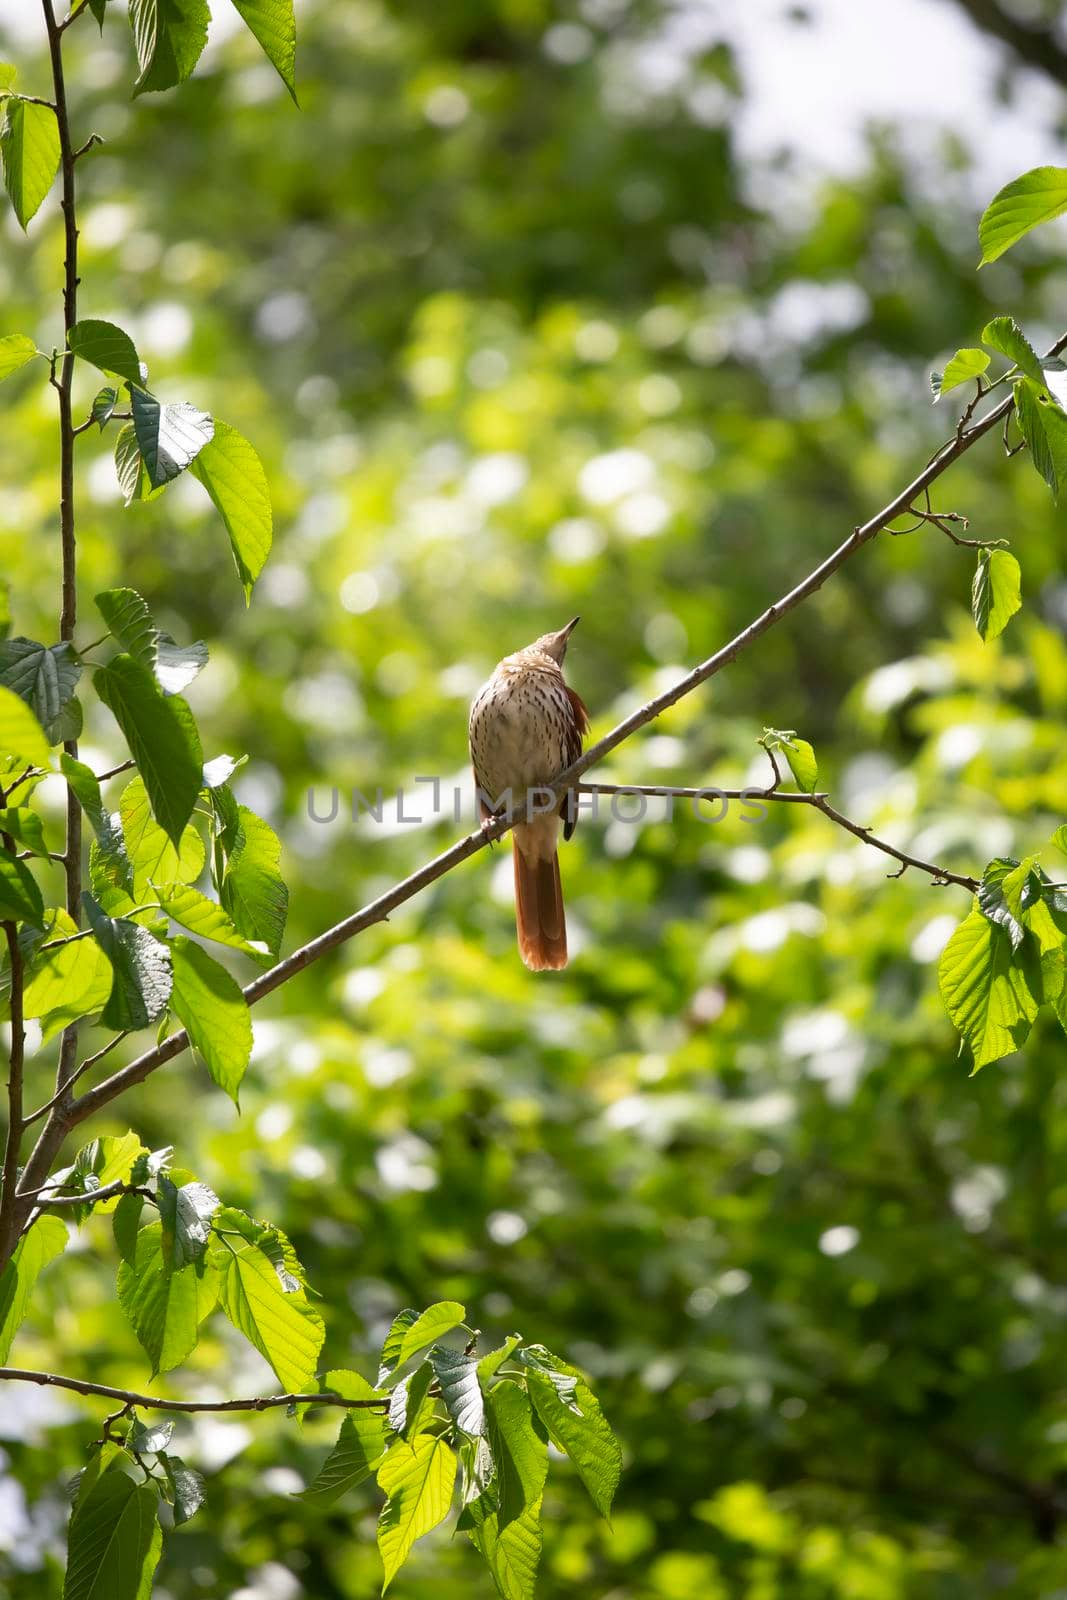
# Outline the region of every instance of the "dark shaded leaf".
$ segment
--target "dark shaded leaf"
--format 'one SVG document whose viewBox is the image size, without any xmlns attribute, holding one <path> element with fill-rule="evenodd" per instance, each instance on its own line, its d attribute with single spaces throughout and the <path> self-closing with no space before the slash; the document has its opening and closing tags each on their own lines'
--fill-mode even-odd
<svg viewBox="0 0 1067 1600">
<path fill-rule="evenodd" d="M 181 697 L 164 695 L 149 671 L 128 654 L 121 654 L 95 672 L 94 683 L 100 698 L 114 714 L 143 780 L 155 818 L 176 845 L 191 816 L 201 787 L 203 759 L 198 732 L 191 712 Z"/>
<path fill-rule="evenodd" d="M 131 392 L 131 408 L 137 445 L 151 486 L 160 489 L 188 467 L 214 434 L 214 423 L 209 415 L 186 403 L 164 404 L 143 389 L 133 388 Z"/>
</svg>

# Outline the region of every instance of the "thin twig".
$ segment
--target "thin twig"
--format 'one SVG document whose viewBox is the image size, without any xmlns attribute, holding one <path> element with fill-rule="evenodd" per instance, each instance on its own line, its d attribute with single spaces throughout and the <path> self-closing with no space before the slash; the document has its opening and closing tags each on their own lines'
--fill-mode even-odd
<svg viewBox="0 0 1067 1600">
<path fill-rule="evenodd" d="M 122 1402 L 120 1415 L 131 1407 L 143 1409 L 186 1413 L 258 1411 L 302 1405 L 322 1405 L 347 1409 L 380 1409 L 388 1405 L 388 1399 L 351 1399 L 328 1392 L 308 1393 L 290 1393 L 222 1401 L 186 1400 L 144 1394 L 94 1382 L 36 1370 L 0 1367 L 0 1381 L 26 1382 L 46 1387 L 57 1387 L 88 1396 L 96 1396 Z"/>
<path fill-rule="evenodd" d="M 97 782 L 102 783 L 135 767 L 135 762 L 131 759 L 129 759 L 100 774 L 96 775 Z"/>
<path fill-rule="evenodd" d="M 586 770 L 727 666 L 786 615 L 818 591 L 861 548 L 901 516 L 921 493 L 1008 414 L 1014 403 L 1011 394 L 959 436 L 953 436 L 906 487 L 866 523 L 857 527 L 822 563 L 731 640 L 674 685 L 636 709 L 582 755 L 549 786 L 561 798 Z M 327 954 L 370 927 L 387 919 L 390 913 L 507 832 L 510 824 L 506 817 L 496 818 L 464 837 L 384 893 L 253 980 L 242 992 L 251 1006 Z M 69 1105 L 61 1100 L 53 1109 L 26 1164 L 23 1181 L 29 1189 L 43 1182 L 69 1131 L 187 1049 L 191 1040 L 183 1028 L 139 1056 Z M 1047 353 L 1046 360 L 1067 347 L 1067 333 Z M 23 1221 L 33 1202 L 23 1202 Z"/>
<path fill-rule="evenodd" d="M 572 792 L 594 796 L 600 794 L 690 798 L 696 800 L 736 799 L 750 803 L 773 802 L 806 805 L 818 811 L 865 843 L 901 862 L 901 871 L 890 876 L 901 876 L 908 866 L 927 873 L 936 885 L 954 884 L 976 893 L 981 884 L 973 877 L 953 873 L 947 869 L 903 852 L 873 834 L 868 826 L 857 824 L 830 805 L 828 792 L 781 791 L 777 786 L 781 779 L 772 751 L 766 751 L 775 771 L 775 786 L 768 788 L 749 787 L 742 790 L 727 790 L 716 787 L 648 786 L 643 785 L 577 784 Z"/>
<path fill-rule="evenodd" d="M 46 1195 L 37 1202 L 41 1208 L 56 1208 L 80 1205 L 89 1205 L 118 1196 L 129 1194 L 138 1195 L 154 1204 L 158 1204 L 156 1195 L 148 1188 L 130 1183 L 122 1179 L 118 1179 L 98 1189 L 69 1194 Z"/>
<path fill-rule="evenodd" d="M 979 880 L 967 875 L 956 874 L 940 866 L 909 854 L 873 835 L 869 827 L 857 824 L 835 809 L 824 796 L 810 796 L 810 802 L 815 809 L 865 843 L 897 860 L 901 864 L 900 871 L 888 876 L 899 877 L 910 867 L 929 875 L 934 885 L 956 885 L 976 894 L 980 886 Z"/>
<path fill-rule="evenodd" d="M 75 1083 L 89 1070 L 112 1051 L 118 1044 L 128 1036 L 129 1030 L 124 1030 L 116 1035 L 103 1047 L 81 1062 L 67 1080 L 63 1088 L 47 1102 L 23 1118 L 23 1128 L 27 1128 L 49 1112 Z"/>
<path fill-rule="evenodd" d="M 791 791 L 781 791 L 753 786 L 743 789 L 726 789 L 712 785 L 701 787 L 638 785 L 588 784 L 577 783 L 571 790 L 575 793 L 592 795 L 624 795 L 635 794 L 656 797 L 671 797 L 714 800 L 769 801 L 799 804 L 810 804 L 817 798 L 825 797 L 822 791 L 817 795 Z"/>
</svg>

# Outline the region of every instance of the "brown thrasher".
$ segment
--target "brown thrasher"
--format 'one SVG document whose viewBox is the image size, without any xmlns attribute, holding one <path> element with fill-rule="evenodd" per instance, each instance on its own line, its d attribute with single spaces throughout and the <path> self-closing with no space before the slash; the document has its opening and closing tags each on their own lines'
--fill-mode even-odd
<svg viewBox="0 0 1067 1600">
<path fill-rule="evenodd" d="M 576 617 L 558 632 L 545 634 L 526 647 L 504 658 L 476 695 L 470 711 L 469 740 L 482 820 L 502 811 L 525 818 L 513 827 L 516 912 L 519 951 L 526 966 L 533 970 L 559 969 L 567 964 L 566 927 L 556 846 L 566 799 L 545 808 L 534 791 L 549 784 L 579 756 L 589 719 L 580 697 L 565 682 L 561 670 L 570 634 L 580 618 Z M 564 839 L 571 838 L 577 819 L 569 814 L 563 825 Z"/>
</svg>

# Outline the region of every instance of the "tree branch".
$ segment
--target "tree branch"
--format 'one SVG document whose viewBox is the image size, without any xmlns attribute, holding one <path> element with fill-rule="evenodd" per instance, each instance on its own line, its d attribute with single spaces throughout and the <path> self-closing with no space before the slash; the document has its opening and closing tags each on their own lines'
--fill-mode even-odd
<svg viewBox="0 0 1067 1600">
<path fill-rule="evenodd" d="M 0 1234 L 7 1236 L 12 1229 L 21 1142 L 25 1126 L 23 1118 L 23 1083 L 25 1040 L 23 1009 L 24 964 L 18 940 L 16 924 L 8 919 L 3 925 L 7 945 L 11 980 L 9 1002 L 11 1040 L 10 1044 L 8 1076 L 8 1119 L 0 1196 Z M 10 837 L 3 835 L 5 842 L 10 845 Z"/>
<path fill-rule="evenodd" d="M 1001 40 L 1028 66 L 1043 72 L 1061 86 L 1067 86 L 1067 54 L 1053 29 L 1029 24 L 1005 10 L 994 0 L 955 0 L 975 26 Z"/>
<path fill-rule="evenodd" d="M 97 1396 L 122 1402 L 126 1405 L 143 1409 L 186 1413 L 215 1412 L 261 1411 L 305 1404 L 316 1404 L 347 1409 L 380 1409 L 388 1405 L 388 1399 L 350 1399 L 327 1392 L 282 1394 L 220 1401 L 183 1400 L 149 1395 L 71 1377 L 36 1370 L 0 1367 L 0 1381 L 26 1382 L 45 1387 L 57 1387 L 87 1396 Z"/>
<path fill-rule="evenodd" d="M 897 878 L 909 867 L 926 872 L 937 885 L 954 884 L 976 893 L 980 885 L 979 880 L 967 875 L 956 874 L 938 865 L 908 854 L 874 835 L 868 826 L 857 824 L 830 805 L 827 792 L 812 793 L 753 787 L 740 790 L 727 790 L 713 786 L 699 787 L 592 784 L 576 784 L 573 789 L 580 794 L 640 795 L 700 799 L 735 799 L 751 802 L 785 802 L 810 806 L 863 842 L 901 862 L 901 871 L 889 875 Z M 779 774 L 772 752 L 768 752 L 774 766 L 777 782 Z"/>
<path fill-rule="evenodd" d="M 547 787 L 561 797 L 587 769 L 724 668 L 790 612 L 815 593 L 866 544 L 907 511 L 915 499 L 981 438 L 1001 423 L 1014 406 L 1011 394 L 937 451 L 915 479 L 864 524 L 856 528 L 821 564 L 725 645 L 673 686 L 638 708 L 590 748 Z M 373 925 L 387 919 L 390 913 L 504 834 L 513 823 L 505 816 L 494 818 L 435 857 L 373 901 L 291 954 L 244 987 L 243 994 L 250 1007 L 324 956 Z M 27 1163 L 23 1176 L 18 1215 L 23 1224 L 33 1204 L 24 1193 L 42 1185 L 69 1131 L 188 1048 L 189 1035 L 183 1028 L 148 1050 L 70 1104 L 62 1099 L 53 1107 Z M 1067 333 L 1047 353 L 1046 360 L 1067 348 Z M 972 879 L 961 879 L 962 886 L 970 888 Z M 904 863 L 930 870 L 918 861 Z M 887 852 L 901 859 L 893 847 Z"/>
<path fill-rule="evenodd" d="M 50 55 L 60 149 L 61 195 L 65 242 L 63 294 L 63 315 L 66 346 L 57 383 L 60 441 L 60 479 L 61 593 L 60 640 L 73 644 L 77 618 L 77 563 L 74 490 L 75 433 L 72 412 L 72 392 L 75 358 L 69 347 L 69 336 L 77 321 L 78 251 L 75 186 L 75 156 L 68 113 L 62 53 L 63 24 L 57 23 L 52 0 L 41 0 Z M 81 919 L 82 821 L 81 807 L 72 787 L 68 784 L 66 799 L 65 878 L 67 911 L 77 926 Z M 76 1022 L 64 1030 L 57 1068 L 55 1091 L 62 1096 L 68 1088 L 77 1052 L 78 1027 Z M 78 749 L 76 738 L 64 742 L 64 751 L 76 760 Z M 0 1237 L 0 1260 L 12 1244 L 6 1233 Z"/>
</svg>

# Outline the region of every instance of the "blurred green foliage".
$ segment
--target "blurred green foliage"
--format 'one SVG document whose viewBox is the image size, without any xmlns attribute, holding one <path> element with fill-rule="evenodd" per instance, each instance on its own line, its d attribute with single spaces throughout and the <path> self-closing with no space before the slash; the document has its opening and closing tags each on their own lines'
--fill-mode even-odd
<svg viewBox="0 0 1067 1600">
<path fill-rule="evenodd" d="M 179 92 L 127 101 L 136 66 L 122 16 L 68 36 L 75 126 L 107 141 L 81 164 L 82 312 L 129 328 L 160 395 L 221 412 L 257 444 L 275 494 L 276 549 L 247 612 L 208 497 L 190 480 L 127 512 L 95 432 L 78 444 L 82 615 L 101 588 L 134 585 L 177 639 L 206 639 L 212 662 L 189 691 L 209 755 L 249 753 L 236 789 L 283 837 L 292 949 L 413 868 L 458 829 L 310 820 L 307 793 L 393 790 L 429 773 L 465 786 L 467 699 L 499 656 L 580 611 L 568 667 L 599 731 L 736 632 L 912 476 L 953 422 L 951 401 L 930 412 L 928 372 L 1000 310 L 1057 333 L 1064 265 L 1046 241 L 977 274 L 966 152 L 946 136 L 938 174 L 918 172 L 894 131 L 874 132 L 862 176 L 824 182 L 781 213 L 756 199 L 729 130 L 745 88 L 726 44 L 699 51 L 669 89 L 643 85 L 636 63 L 666 20 L 652 0 L 586 6 L 582 20 L 541 0 L 467 0 L 451 7 L 309 0 L 300 10 L 299 113 L 249 37 L 226 40 Z M 458 1298 L 492 1339 L 518 1329 L 586 1367 L 623 1442 L 627 1464 L 612 1526 L 601 1525 L 563 1462 L 549 1476 L 542 1594 L 622 1600 L 955 1600 L 1067 1593 L 1067 1559 L 1055 1539 L 1067 1496 L 1063 1034 L 1042 1018 L 1026 1051 L 969 1080 L 936 990 L 936 958 L 967 897 L 905 874 L 800 806 L 708 826 L 679 806 L 673 821 L 585 821 L 562 859 L 575 959 L 560 980 L 526 974 L 514 950 L 509 863 L 483 854 L 261 1006 L 240 1115 L 190 1058 L 171 1064 L 92 1131 L 138 1130 L 236 1204 L 285 1228 L 329 1310 L 325 1365 L 363 1368 L 401 1305 Z M 1004 463 L 994 438 L 956 467 L 939 492 L 984 537 L 1009 537 L 1022 566 L 1024 608 L 996 643 L 982 644 L 967 613 L 973 561 L 932 530 L 879 541 L 725 674 L 612 759 L 604 781 L 743 784 L 767 773 L 755 740 L 768 722 L 810 738 L 836 804 L 877 830 L 961 871 L 1040 848 L 1064 815 L 1067 685 L 1061 519 L 1026 462 Z M 373 1487 L 321 1513 L 290 1496 L 316 1472 L 337 1425 L 265 1417 L 179 1421 L 174 1447 L 209 1476 L 209 1510 L 167 1542 L 157 1592 L 174 1600 L 362 1600 L 379 1589 Z M 59 1594 L 67 1480 L 99 1429 L 99 1407 L 5 1391 L 0 1569 L 12 1600 Z M 34 365 L 8 381 L 0 455 L 0 560 L 18 632 L 51 640 L 57 608 L 56 442 L 52 396 Z M 11 1359 L 143 1389 L 146 1362 L 114 1307 L 115 1248 L 100 1219 L 47 1275 Z M 62 225 L 53 199 L 23 240 L 9 218 L 0 269 L 5 331 L 58 339 Z M 419 1548 L 390 1591 L 403 1600 L 491 1593 L 476 1554 L 439 1534 Z M 214 1321 L 182 1385 L 218 1396 L 272 1385 L 264 1367 Z M 82 752 L 99 770 L 121 755 L 112 725 L 93 707 Z M 30 1062 L 31 1084 L 46 1099 L 54 1048 Z M 47 92 L 40 54 L 20 82 Z M 775 182 L 801 184 L 787 154 Z"/>
</svg>

